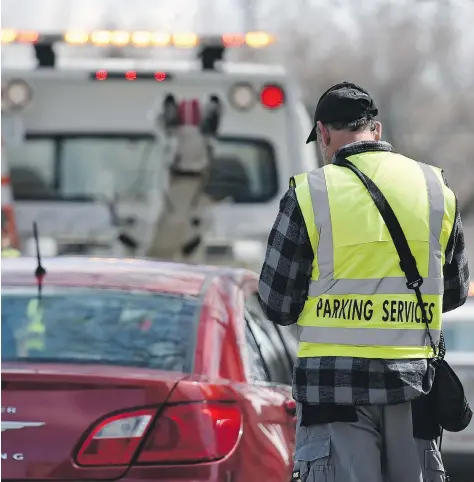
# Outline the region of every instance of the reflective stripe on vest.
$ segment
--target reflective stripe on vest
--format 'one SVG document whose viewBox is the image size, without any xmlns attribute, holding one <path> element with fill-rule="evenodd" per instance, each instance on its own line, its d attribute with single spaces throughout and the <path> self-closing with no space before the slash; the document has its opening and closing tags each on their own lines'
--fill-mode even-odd
<svg viewBox="0 0 474 482">
<path fill-rule="evenodd" d="M 308 172 L 308 182 L 311 189 L 315 223 L 320 236 L 317 251 L 320 275 L 318 280 L 312 280 L 309 287 L 309 296 L 315 297 L 324 294 L 414 294 L 406 285 L 406 277 L 396 277 L 376 279 L 345 279 L 339 280 L 333 279 L 334 267 L 334 258 L 332 233 L 330 229 L 322 230 L 322 225 L 330 222 L 330 209 L 324 169 Z M 430 166 L 420 163 L 427 185 L 430 209 L 430 245 L 429 276 L 423 283 L 423 293 L 430 294 L 443 294 L 442 267 L 438 260 L 441 250 L 439 239 L 440 238 L 444 213 L 444 197 L 438 178 Z"/>
<path fill-rule="evenodd" d="M 426 336 L 424 330 L 414 329 L 390 329 L 358 328 L 351 328 L 347 330 L 336 329 L 329 327 L 315 327 L 305 326 L 301 328 L 300 337 L 300 341 L 315 343 L 350 345 L 400 346 L 422 347 L 426 346 Z M 440 337 L 440 330 L 430 330 L 434 342 L 437 343 Z"/>
<path fill-rule="evenodd" d="M 375 217 L 376 208 L 362 184 L 354 175 L 353 183 L 360 183 L 361 189 L 353 189 L 352 180 L 337 166 L 328 166 L 296 177 L 293 183 L 315 255 L 312 278 L 309 285 L 308 298 L 298 321 L 300 346 L 298 356 L 346 356 L 370 358 L 427 358 L 433 356 L 413 290 L 409 289 L 399 267 L 399 260 L 390 237 L 380 231 L 386 228 L 381 217 Z M 415 244 L 414 254 L 424 280 L 422 290 L 429 318 L 431 335 L 435 344 L 440 340 L 442 297 L 444 286 L 442 267 L 446 245 L 454 223 L 455 199 L 451 191 L 443 186 L 441 170 L 398 156 L 409 176 L 413 176 L 412 189 L 416 185 L 418 196 L 413 197 L 419 210 L 417 218 L 410 219 L 410 213 L 403 204 L 399 188 L 394 209 L 402 209 L 402 225 L 407 222 Z M 345 225 L 346 211 L 337 191 L 337 181 L 350 188 L 356 198 L 348 201 L 363 203 L 364 211 L 360 210 L 348 229 Z M 392 153 L 370 153 L 370 159 L 364 160 L 364 154 L 349 157 L 353 162 L 359 160 L 377 174 L 390 167 L 386 162 L 397 162 Z M 361 234 L 350 240 L 360 219 L 360 223 L 372 219 L 369 230 L 361 224 Z M 370 267 L 370 245 L 374 241 L 374 265 Z M 390 182 L 382 176 L 382 190 L 387 188 L 389 198 Z M 350 267 L 350 255 L 360 255 L 359 262 Z M 389 272 L 393 274 L 400 271 L 400 276 L 375 277 L 379 272 L 382 276 Z M 400 167 L 393 177 L 393 182 L 400 182 Z M 423 223 L 417 233 L 417 222 Z M 335 261 L 335 245 L 337 250 L 337 267 Z M 388 243 L 392 247 L 387 251 Z"/>
</svg>

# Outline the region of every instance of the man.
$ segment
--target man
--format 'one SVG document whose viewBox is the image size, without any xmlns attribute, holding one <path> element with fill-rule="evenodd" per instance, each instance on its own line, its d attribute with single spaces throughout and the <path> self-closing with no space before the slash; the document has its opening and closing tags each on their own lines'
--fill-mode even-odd
<svg viewBox="0 0 474 482">
<path fill-rule="evenodd" d="M 424 281 L 422 291 L 435 344 L 440 340 L 441 313 L 460 307 L 468 297 L 469 277 L 462 227 L 455 197 L 444 180 L 442 171 L 397 154 L 391 145 L 381 141 L 382 125 L 375 119 L 378 111 L 370 95 L 357 85 L 345 82 L 328 89 L 319 100 L 314 117 L 314 127 L 306 143 L 317 140 L 324 159 L 324 167 L 292 178 L 289 189 L 281 201 L 280 210 L 270 235 L 259 284 L 260 304 L 269 319 L 282 326 L 297 323 L 300 343 L 293 381 L 293 395 L 297 402 L 297 431 L 293 480 L 345 482 L 440 482 L 444 480 L 444 470 L 435 440 L 413 438 L 412 403 L 430 392 L 435 371 L 429 361 L 434 355 L 429 343 L 414 293 L 407 288 L 396 250 L 381 216 L 365 187 L 353 172 L 331 162 L 337 157 L 347 158 L 376 183 L 390 203 L 407 237 Z"/>
</svg>

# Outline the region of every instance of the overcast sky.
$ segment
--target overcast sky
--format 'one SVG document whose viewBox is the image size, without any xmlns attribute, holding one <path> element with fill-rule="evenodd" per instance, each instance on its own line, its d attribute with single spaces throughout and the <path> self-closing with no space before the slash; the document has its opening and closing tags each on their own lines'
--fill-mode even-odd
<svg viewBox="0 0 474 482">
<path fill-rule="evenodd" d="M 44 31 L 64 31 L 70 29 L 118 28 L 128 30 L 158 30 L 172 32 L 191 32 L 213 34 L 232 33 L 253 30 L 265 30 L 276 34 L 282 22 L 289 22 L 310 35 L 316 24 L 327 24 L 329 33 L 338 27 L 356 38 L 359 31 L 364 27 L 362 11 L 370 18 L 374 17 L 373 9 L 380 5 L 395 4 L 401 15 L 412 15 L 420 18 L 420 29 L 429 22 L 435 12 L 452 14 L 452 18 L 459 24 L 459 39 L 470 57 L 474 40 L 474 0 L 265 0 L 1 0 L 1 23 L 3 28 L 30 29 Z M 252 5 L 250 15 L 245 15 L 245 5 Z M 354 4 L 359 12 L 353 16 Z M 10 55 L 4 50 L 2 55 Z"/>
<path fill-rule="evenodd" d="M 214 2 L 207 0 L 175 0 L 171 1 L 163 0 L 2 0 L 2 26 L 7 27 L 40 29 L 44 30 L 83 29 L 91 29 L 103 25 L 104 21 L 116 23 L 119 28 L 138 29 L 148 28 L 180 31 L 201 30 L 217 23 L 220 29 L 229 28 L 240 30 L 236 15 L 222 15 L 218 22 L 213 21 L 212 16 L 208 14 Z M 219 0 L 220 8 L 228 11 L 232 0 Z M 196 7 L 201 4 L 201 11 Z"/>
<path fill-rule="evenodd" d="M 371 9 L 377 5 L 393 2 L 400 7 L 401 11 L 426 14 L 432 6 L 441 6 L 457 13 L 461 23 L 468 8 L 472 14 L 474 4 L 474 0 L 291 0 L 182 0 L 1 0 L 2 15 L 1 22 L 3 27 L 49 30 L 80 29 L 91 29 L 101 26 L 106 22 L 115 23 L 119 28 L 130 29 L 161 29 L 171 31 L 193 31 L 211 33 L 235 32 L 245 30 L 246 18 L 242 8 L 245 4 L 253 6 L 255 16 L 259 18 L 256 28 L 270 30 L 279 22 L 277 17 L 286 18 L 293 17 L 298 10 L 302 22 L 310 19 L 303 12 L 311 10 L 311 14 L 329 14 L 330 21 L 339 20 L 343 22 L 350 21 L 345 6 L 357 4 L 358 9 Z"/>
</svg>

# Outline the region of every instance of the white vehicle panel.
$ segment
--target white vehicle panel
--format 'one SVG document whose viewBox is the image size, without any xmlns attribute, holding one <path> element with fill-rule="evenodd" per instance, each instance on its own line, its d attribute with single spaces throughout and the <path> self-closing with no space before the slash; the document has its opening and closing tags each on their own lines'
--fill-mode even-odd
<svg viewBox="0 0 474 482">
<path fill-rule="evenodd" d="M 472 409 L 474 409 L 474 297 L 469 297 L 467 301 L 463 306 L 444 315 L 443 326 L 443 330 L 445 334 L 447 349 L 446 359 L 463 383 L 466 395 Z M 443 436 L 442 451 L 451 454 L 471 454 L 474 458 L 474 422 L 472 422 L 464 431 L 457 433 L 444 432 Z"/>
<path fill-rule="evenodd" d="M 110 198 L 114 197 L 119 215 L 123 218 L 135 215 L 135 229 L 143 235 L 143 244 L 150 240 L 150 228 L 157 218 L 150 210 L 161 211 L 163 202 L 156 171 L 163 155 L 159 147 L 145 159 L 153 173 L 142 176 L 143 190 L 156 191 L 145 200 L 117 199 L 117 185 L 134 179 L 134 172 L 142 167 L 129 162 L 147 150 L 146 143 L 156 141 L 154 119 L 165 97 L 170 93 L 178 99 L 196 99 L 207 102 L 210 95 L 217 95 L 224 106 L 215 151 L 216 159 L 230 158 L 237 159 L 246 171 L 249 194 L 248 199 L 219 203 L 211 209 L 206 242 L 208 246 L 230 245 L 246 239 L 263 245 L 276 215 L 280 198 L 288 188 L 288 180 L 293 175 L 316 168 L 318 163 L 314 146 L 305 146 L 305 139 L 311 127 L 311 121 L 291 79 L 281 66 L 216 61 L 215 70 L 203 70 L 199 60 L 165 60 L 149 56 L 139 59 L 115 58 L 100 58 L 91 33 L 82 48 L 67 46 L 68 36 L 40 34 L 40 42 L 57 42 L 55 68 L 36 68 L 31 45 L 8 45 L 8 52 L 16 55 L 6 55 L 2 67 L 2 85 L 16 79 L 25 80 L 31 88 L 32 99 L 25 109 L 10 117 L 19 122 L 28 142 L 34 147 L 32 141 L 50 138 L 55 147 L 55 162 L 58 166 L 62 161 L 59 152 L 74 150 L 76 157 L 84 156 L 83 171 L 93 170 L 84 193 L 93 197 L 96 209 L 101 202 L 101 216 L 94 216 L 83 206 L 76 205 L 74 230 L 66 219 L 70 209 L 55 212 L 56 227 L 42 221 L 42 228 L 55 231 L 49 234 L 59 237 L 88 238 L 103 239 L 114 235 L 105 228 L 110 217 Z M 32 212 L 32 201 L 18 200 L 19 231 L 27 235 L 33 218 L 42 219 L 54 211 L 48 202 L 36 203 Z M 247 84 L 254 92 L 255 102 L 250 109 L 239 109 L 231 102 L 230 91 L 238 84 Z M 265 84 L 280 87 L 284 94 L 284 103 L 274 110 L 264 106 L 259 96 Z M 105 155 L 93 150 L 89 138 L 103 139 L 108 135 L 122 137 L 121 152 L 117 152 L 118 144 Z M 150 74 L 148 79 L 125 80 L 126 71 Z M 129 148 L 127 135 L 137 139 L 136 154 L 123 155 Z M 271 39 L 265 34 L 256 37 L 244 36 L 248 45 Z M 55 186 L 60 185 L 65 168 L 60 166 L 55 171 Z M 91 168 L 94 155 L 104 167 L 100 172 Z M 17 150 L 12 162 L 25 157 L 26 150 Z M 166 80 L 158 81 L 153 78 L 154 73 L 166 73 Z M 106 71 L 108 75 L 105 80 L 97 80 L 95 73 Z M 76 167 L 71 177 L 84 177 Z M 8 32 L 12 40 L 22 33 Z M 83 144 L 78 152 L 77 145 L 82 138 Z M 97 220 L 89 224 L 86 218 Z M 263 252 L 257 245 L 255 252 Z M 261 193 L 260 197 L 255 194 L 259 188 Z M 78 58 L 85 52 L 87 58 Z M 108 147 L 104 141 L 103 152 Z"/>
</svg>

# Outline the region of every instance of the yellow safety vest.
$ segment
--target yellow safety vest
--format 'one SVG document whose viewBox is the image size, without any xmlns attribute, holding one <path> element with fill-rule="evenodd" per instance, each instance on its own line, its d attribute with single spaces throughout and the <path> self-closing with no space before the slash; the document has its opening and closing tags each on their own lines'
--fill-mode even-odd
<svg viewBox="0 0 474 482">
<path fill-rule="evenodd" d="M 12 248 L 6 248 L 1 250 L 1 257 L 4 258 L 12 258 L 19 257 L 21 256 L 21 252 L 19 250 Z"/>
<path fill-rule="evenodd" d="M 298 320 L 299 344 L 298 357 L 339 356 L 388 359 L 425 358 L 433 357 L 414 292 L 407 287 L 399 258 L 385 223 L 365 187 L 351 170 L 331 164 L 293 178 L 289 182 L 294 186 L 314 253 L 314 259 L 308 297 Z M 424 282 L 421 288 L 433 339 L 437 343 L 440 339 L 443 289 L 443 268 L 447 243 L 453 228 L 455 216 L 455 196 L 443 181 L 441 170 L 391 152 L 376 151 L 349 156 L 348 159 L 375 182 L 390 203 L 404 231 Z"/>
</svg>

